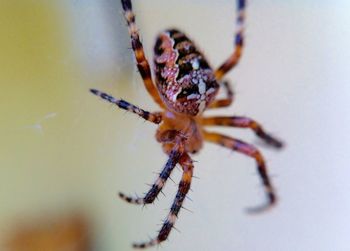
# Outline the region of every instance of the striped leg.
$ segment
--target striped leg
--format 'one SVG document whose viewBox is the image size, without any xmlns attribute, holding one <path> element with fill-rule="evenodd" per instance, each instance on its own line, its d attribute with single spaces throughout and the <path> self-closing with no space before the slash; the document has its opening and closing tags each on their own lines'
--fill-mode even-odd
<svg viewBox="0 0 350 251">
<path fill-rule="evenodd" d="M 107 101 L 116 105 L 120 108 L 134 113 L 138 115 L 148 121 L 158 124 L 162 121 L 162 117 L 161 113 L 151 113 L 142 109 L 139 108 L 121 99 L 117 99 L 107 94 L 102 92 L 95 89 L 90 89 L 90 92 L 98 96 Z"/>
<path fill-rule="evenodd" d="M 167 239 L 174 225 L 181 207 L 188 192 L 189 191 L 193 174 L 193 164 L 191 159 L 186 152 L 181 158 L 180 163 L 183 169 L 183 173 L 182 178 L 179 184 L 179 188 L 169 213 L 160 230 L 157 237 L 148 242 L 139 244 L 134 244 L 133 247 L 136 248 L 145 248 L 156 245 L 162 242 Z"/>
<path fill-rule="evenodd" d="M 208 132 L 204 132 L 204 138 L 205 140 L 231 149 L 239 152 L 255 159 L 257 163 L 258 172 L 262 180 L 266 193 L 268 200 L 267 204 L 254 208 L 249 208 L 248 211 L 252 213 L 259 212 L 269 208 L 275 204 L 277 199 L 274 190 L 267 173 L 267 169 L 263 157 L 259 151 L 255 147 L 244 142 L 230 137 L 215 133 Z"/>
<path fill-rule="evenodd" d="M 143 198 L 135 198 L 126 196 L 122 193 L 119 193 L 120 198 L 130 203 L 135 204 L 148 204 L 153 203 L 153 202 L 161 191 L 166 182 L 174 168 L 179 161 L 183 151 L 181 145 L 181 149 L 177 144 L 170 153 L 169 158 L 165 166 L 157 179 Z"/>
<path fill-rule="evenodd" d="M 222 83 L 224 88 L 225 88 L 226 93 L 227 97 L 223 99 L 214 100 L 213 103 L 210 104 L 208 108 L 210 109 L 213 108 L 217 108 L 226 107 L 230 106 L 233 101 L 234 97 L 234 93 L 230 84 L 226 81 Z"/>
<path fill-rule="evenodd" d="M 135 16 L 132 11 L 132 7 L 131 0 L 122 0 L 122 6 L 124 11 L 124 15 L 127 22 L 130 36 L 131 40 L 132 48 L 134 52 L 137 63 L 137 66 L 146 88 L 148 92 L 153 98 L 155 102 L 159 105 L 164 108 L 164 105 L 159 94 L 157 89 L 152 81 L 152 77 L 150 67 L 145 55 L 142 44 L 140 40 L 138 31 L 135 22 Z"/>
<path fill-rule="evenodd" d="M 233 53 L 231 55 L 215 72 L 216 79 L 219 80 L 230 70 L 238 63 L 241 57 L 243 46 L 243 40 L 244 40 L 243 36 L 244 26 L 243 28 L 244 23 L 245 13 L 244 14 L 246 2 L 245 0 L 237 0 L 237 16 L 238 14 L 236 21 L 237 25 L 237 29 L 235 37 L 235 49 Z"/>
<path fill-rule="evenodd" d="M 233 116 L 231 117 L 207 117 L 202 119 L 202 124 L 206 126 L 229 126 L 243 128 L 249 128 L 253 130 L 257 136 L 261 138 L 263 140 L 268 144 L 274 147 L 279 148 L 283 147 L 283 143 L 277 139 L 270 135 L 264 131 L 260 124 L 259 124 L 255 121 L 249 118 L 243 117 Z"/>
</svg>

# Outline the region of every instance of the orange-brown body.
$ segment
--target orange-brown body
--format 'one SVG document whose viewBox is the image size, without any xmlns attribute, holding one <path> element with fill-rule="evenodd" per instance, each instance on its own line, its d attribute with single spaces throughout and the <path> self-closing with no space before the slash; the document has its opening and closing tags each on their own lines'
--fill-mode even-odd
<svg viewBox="0 0 350 251">
<path fill-rule="evenodd" d="M 162 143 L 162 146 L 165 153 L 169 154 L 174 144 L 173 139 L 167 138 L 169 132 L 181 132 L 182 136 L 187 139 L 183 143 L 186 152 L 192 153 L 196 153 L 202 148 L 203 144 L 203 130 L 201 124 L 200 125 L 201 116 L 189 116 L 177 113 L 170 111 L 165 111 L 162 116 L 163 120 L 159 126 L 156 133 L 156 138 L 158 142 Z M 176 133 L 173 135 L 169 135 L 175 137 Z"/>
</svg>

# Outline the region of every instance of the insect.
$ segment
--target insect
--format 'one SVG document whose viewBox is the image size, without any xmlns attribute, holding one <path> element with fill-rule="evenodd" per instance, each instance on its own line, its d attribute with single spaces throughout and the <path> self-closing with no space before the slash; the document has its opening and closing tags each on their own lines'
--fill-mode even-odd
<svg viewBox="0 0 350 251">
<path fill-rule="evenodd" d="M 93 89 L 89 90 L 94 94 L 111 103 L 115 104 L 120 108 L 136 114 L 146 120 L 159 125 L 156 134 L 156 139 L 162 146 L 163 150 L 168 156 L 168 160 L 154 183 L 144 197 L 130 197 L 119 192 L 119 197 L 130 203 L 143 205 L 153 203 L 165 184 L 175 166 L 179 164 L 182 168 L 183 174 L 174 200 L 169 213 L 162 226 L 156 238 L 146 242 L 134 244 L 134 248 L 144 248 L 158 244 L 167 239 L 173 227 L 191 185 L 194 167 L 191 155 L 198 152 L 202 148 L 204 140 L 233 150 L 252 158 L 256 161 L 258 173 L 262 181 L 268 201 L 259 207 L 251 208 L 251 212 L 259 212 L 268 208 L 276 203 L 276 197 L 273 186 L 270 181 L 264 159 L 259 150 L 253 146 L 240 140 L 217 133 L 206 131 L 205 126 L 223 126 L 245 128 L 251 129 L 259 137 L 268 144 L 276 148 L 282 148 L 282 142 L 267 134 L 257 122 L 247 117 L 234 116 L 228 117 L 222 116 L 204 117 L 203 112 L 209 109 L 227 107 L 233 102 L 234 94 L 228 82 L 223 80 L 224 75 L 238 63 L 242 53 L 244 37 L 243 37 L 245 13 L 245 0 L 237 0 L 237 30 L 235 36 L 234 51 L 220 67 L 213 71 L 204 56 L 184 33 L 175 29 L 166 30 L 158 35 L 154 48 L 154 82 L 152 78 L 150 66 L 146 58 L 135 22 L 135 16 L 132 10 L 131 0 L 121 0 L 125 18 L 127 22 L 133 50 L 136 58 L 137 66 L 147 91 L 162 110 L 158 112 L 148 112 L 121 99 L 117 99 L 103 92 Z M 221 86 L 224 90 L 227 96 L 221 99 L 215 98 Z"/>
</svg>

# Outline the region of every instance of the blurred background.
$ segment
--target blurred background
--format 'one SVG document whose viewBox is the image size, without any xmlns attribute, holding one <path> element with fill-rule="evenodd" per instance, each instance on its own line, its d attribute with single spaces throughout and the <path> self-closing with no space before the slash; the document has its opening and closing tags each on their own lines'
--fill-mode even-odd
<svg viewBox="0 0 350 251">
<path fill-rule="evenodd" d="M 96 88 L 125 99 L 147 110 L 157 110 L 156 106 L 146 92 L 135 68 L 127 31 L 118 0 L 64 0 L 60 1 L 28 0 L 23 1 L 1 0 L 0 5 L 0 121 L 0 249 L 8 251 L 40 250 L 51 251 L 93 251 L 132 250 L 131 242 L 145 240 L 156 235 L 175 195 L 177 185 L 169 181 L 158 201 L 153 205 L 143 208 L 127 204 L 117 198 L 117 191 L 143 194 L 167 159 L 154 139 L 155 126 L 105 103 L 89 93 L 88 88 Z M 274 151 L 263 146 L 250 131 L 231 129 L 215 129 L 258 145 L 267 160 L 280 200 L 278 206 L 269 212 L 255 216 L 244 214 L 244 208 L 262 203 L 264 196 L 253 160 L 209 144 L 196 156 L 195 179 L 185 207 L 194 212 L 183 210 L 176 225 L 180 232 L 173 231 L 160 250 L 349 250 L 348 234 L 350 230 L 349 158 L 350 140 L 350 85 L 349 65 L 350 21 L 348 1 L 294 1 L 250 0 L 247 11 L 246 44 L 242 61 L 227 77 L 233 82 L 238 97 L 232 107 L 211 112 L 211 114 L 246 115 L 262 123 L 266 129 L 286 142 L 286 148 L 281 151 Z M 235 27 L 235 1 L 182 0 L 174 1 L 149 0 L 145 1 L 132 1 L 148 58 L 152 61 L 152 49 L 156 34 L 165 28 L 176 27 L 186 32 L 196 42 L 213 66 L 218 66 L 232 51 L 233 32 Z M 171 177 L 177 183 L 182 172 L 176 169 Z"/>
</svg>

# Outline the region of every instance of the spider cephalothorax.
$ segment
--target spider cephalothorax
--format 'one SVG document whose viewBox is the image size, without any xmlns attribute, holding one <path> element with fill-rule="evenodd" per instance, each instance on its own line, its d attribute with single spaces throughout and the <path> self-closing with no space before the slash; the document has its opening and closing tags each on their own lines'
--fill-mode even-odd
<svg viewBox="0 0 350 251">
<path fill-rule="evenodd" d="M 135 23 L 135 18 L 130 0 L 121 0 L 126 20 L 128 24 L 132 47 L 134 51 L 138 69 L 148 92 L 157 104 L 163 109 L 159 112 L 148 112 L 123 100 L 117 99 L 103 92 L 93 89 L 89 90 L 94 94 L 121 108 L 134 113 L 149 121 L 159 125 L 156 134 L 157 141 L 162 144 L 163 150 L 170 157 L 154 183 L 144 197 L 129 197 L 119 192 L 119 196 L 127 202 L 137 204 L 148 204 L 153 202 L 161 191 L 175 166 L 179 164 L 183 169 L 183 173 L 176 196 L 169 212 L 156 238 L 140 244 L 133 244 L 137 248 L 143 248 L 158 244 L 167 239 L 190 188 L 194 167 L 190 155 L 199 151 L 202 147 L 204 141 L 215 143 L 246 155 L 254 159 L 257 165 L 257 169 L 265 189 L 267 203 L 259 207 L 251 209 L 253 213 L 269 208 L 276 203 L 276 196 L 268 175 L 264 159 L 259 150 L 253 146 L 240 140 L 217 133 L 206 131 L 205 126 L 225 126 L 245 128 L 249 128 L 254 131 L 257 136 L 273 147 L 282 148 L 282 143 L 265 132 L 259 124 L 250 118 L 238 116 L 227 116 L 202 117 L 204 110 L 230 106 L 233 100 L 233 92 L 229 84 L 222 80 L 225 74 L 237 64 L 240 58 L 243 45 L 243 28 L 245 0 L 237 0 L 237 23 L 238 27 L 235 38 L 235 50 L 223 64 L 215 70 L 211 68 L 201 52 L 200 53 L 191 40 L 183 33 L 175 29 L 170 29 L 163 32 L 157 37 L 154 49 L 155 83 L 153 82 L 149 64 L 145 56 Z M 221 84 L 228 97 L 221 99 L 215 98 Z"/>
</svg>

